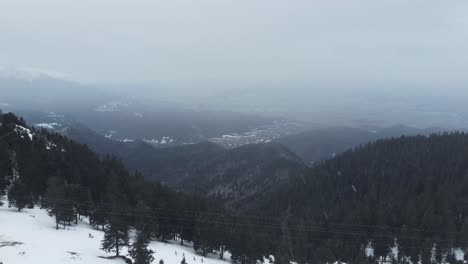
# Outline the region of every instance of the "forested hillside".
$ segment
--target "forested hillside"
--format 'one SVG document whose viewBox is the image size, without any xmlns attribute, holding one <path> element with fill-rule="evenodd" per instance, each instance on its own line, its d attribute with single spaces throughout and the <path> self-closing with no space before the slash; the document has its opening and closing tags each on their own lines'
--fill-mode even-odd
<svg viewBox="0 0 468 264">
<path fill-rule="evenodd" d="M 284 217 L 283 239 L 288 241 L 286 249 L 294 259 L 322 263 L 340 260 L 349 263 L 365 263 L 367 258 L 364 249 L 368 245 L 373 248 L 375 257 L 383 260 L 392 253 L 396 263 L 405 263 L 410 260 L 414 263 L 442 263 L 443 259 L 453 264 L 453 248 L 467 249 L 468 243 L 468 135 L 463 133 L 446 133 L 426 136 L 405 137 L 383 140 L 350 150 L 334 158 L 316 165 L 310 171 L 307 177 L 301 179 L 281 192 L 266 198 L 260 210 L 271 216 Z"/>
<path fill-rule="evenodd" d="M 44 130 L 40 131 L 28 128 L 24 121 L 13 114 L 0 114 L 0 195 L 7 194 L 9 206 L 20 211 L 27 207 L 40 206 L 47 210 L 51 216 L 56 219 L 56 229 L 65 228 L 76 224 L 85 215 L 91 225 L 104 230 L 105 233 L 101 248 L 107 252 L 114 252 L 118 258 L 123 247 L 128 248 L 133 259 L 142 258 L 141 263 L 148 263 L 152 253 L 146 249 L 150 240 L 191 242 L 197 253 L 203 256 L 215 252 L 222 258 L 226 249 L 232 252 L 232 260 L 248 263 L 261 257 L 261 253 L 250 246 L 253 242 L 244 241 L 243 237 L 253 226 L 249 223 L 245 224 L 228 215 L 215 203 L 199 197 L 176 192 L 156 182 L 148 182 L 138 173 L 129 173 L 118 159 L 108 156 L 101 159 L 84 145 L 78 144 L 58 134 L 51 134 Z M 137 233 L 135 240 L 131 240 L 129 234 L 132 229 Z"/>
<path fill-rule="evenodd" d="M 149 240 L 192 242 L 197 253 L 204 255 L 214 252 L 222 257 L 225 250 L 231 251 L 234 263 L 252 264 L 273 253 L 277 263 L 289 263 L 289 259 L 301 263 L 331 263 L 338 261 L 354 264 L 385 262 L 400 263 L 458 263 L 453 252 L 457 248 L 466 251 L 468 242 L 468 135 L 463 133 L 449 133 L 382 140 L 355 148 L 306 170 L 302 174 L 292 173 L 284 185 L 271 186 L 271 191 L 255 194 L 255 200 L 242 200 L 242 209 L 237 216 L 230 215 L 215 203 L 196 196 L 175 192 L 156 182 L 148 182 L 138 173 L 129 173 L 120 161 L 111 157 L 100 158 L 86 147 L 59 135 L 27 128 L 23 120 L 11 114 L 2 114 L 0 118 L 0 185 L 2 193 L 7 193 L 10 206 L 19 210 L 39 203 L 56 219 L 57 229 L 72 225 L 82 216 L 88 216 L 91 224 L 106 231 L 101 248 L 117 254 L 122 247 L 130 247 L 134 253 L 144 257 L 151 254 L 145 250 Z M 158 164 L 159 173 L 166 171 L 169 180 L 172 171 L 176 176 L 178 161 L 183 160 L 195 168 L 202 180 L 212 160 L 224 159 L 217 146 L 207 144 L 202 153 L 209 149 L 214 152 L 209 159 L 195 148 L 175 148 L 161 157 L 167 167 Z M 265 161 L 281 164 L 272 153 L 286 153 L 279 144 L 266 144 L 259 147 L 264 150 L 251 157 L 253 145 L 240 148 L 228 156 L 242 164 L 261 164 Z M 245 170 L 232 170 L 229 175 L 233 177 L 248 175 Z M 128 236 L 130 230 L 136 230 L 138 235 L 134 242 Z M 193 181 L 193 185 L 200 189 L 203 185 Z M 285 156 L 295 162 L 294 154 Z M 229 182 L 229 178 L 219 182 Z"/>
<path fill-rule="evenodd" d="M 120 157 L 129 169 L 140 171 L 148 180 L 159 181 L 174 189 L 220 199 L 230 208 L 238 211 L 249 206 L 262 196 L 272 192 L 288 183 L 291 178 L 303 176 L 307 168 L 298 156 L 279 143 L 255 144 L 247 145 L 233 149 L 226 149 L 214 143 L 209 142 L 159 149 L 141 141 L 128 142 L 124 143 L 104 138 L 83 125 L 75 125 L 68 128 L 65 134 L 79 142 L 85 143 L 101 155 L 112 154 Z"/>
<path fill-rule="evenodd" d="M 395 125 L 390 127 L 380 128 L 375 127 L 366 129 L 365 128 L 345 127 L 337 127 L 321 128 L 303 132 L 278 139 L 276 141 L 284 145 L 293 151 L 304 160 L 307 164 L 313 164 L 328 159 L 349 149 L 380 139 L 404 136 L 427 135 L 443 130 L 439 128 L 420 129 L 402 125 Z"/>
<path fill-rule="evenodd" d="M 278 256 L 284 256 L 284 260 L 290 258 L 300 262 L 324 263 L 340 260 L 350 263 L 372 263 L 376 259 L 386 256 L 389 261 L 391 253 L 396 261 L 415 260 L 420 258 L 425 264 L 430 255 L 436 259 L 436 263 L 441 263 L 442 259 L 454 261 L 453 249 L 468 246 L 468 241 L 464 240 L 466 229 L 466 202 L 468 187 L 463 183 L 468 180 L 468 135 L 461 133 L 451 133 L 380 140 L 348 151 L 327 161 L 317 163 L 309 170 L 294 171 L 285 185 L 279 186 L 267 182 L 239 187 L 239 191 L 256 190 L 252 194 L 253 200 L 241 200 L 242 210 L 250 215 L 263 215 L 247 222 L 257 230 L 252 234 L 244 233 L 245 240 L 254 241 L 253 252 L 260 255 L 274 252 Z M 291 157 L 295 156 L 278 144 L 248 146 L 228 151 L 209 143 L 163 150 L 158 156 L 132 154 L 136 161 L 154 165 L 152 174 L 158 178 L 184 190 L 199 190 L 202 194 L 207 184 L 229 184 L 229 179 L 212 177 L 209 173 L 223 171 L 215 168 L 221 164 L 234 166 L 236 159 L 245 169 L 247 164 L 262 164 L 262 160 L 274 168 L 282 167 L 275 153 L 285 152 Z M 232 170 L 232 177 L 246 177 L 248 170 Z M 375 258 L 368 258 L 369 253 L 366 247 L 374 250 Z M 275 173 L 265 173 L 271 177 Z M 188 189 L 183 188 L 187 182 Z"/>
</svg>

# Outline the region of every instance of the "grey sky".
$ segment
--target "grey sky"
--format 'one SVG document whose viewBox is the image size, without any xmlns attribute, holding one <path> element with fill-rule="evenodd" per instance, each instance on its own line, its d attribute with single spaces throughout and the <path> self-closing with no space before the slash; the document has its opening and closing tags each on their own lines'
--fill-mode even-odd
<svg viewBox="0 0 468 264">
<path fill-rule="evenodd" d="M 306 80 L 360 80 L 383 81 L 388 80 L 411 81 L 468 82 L 468 1 L 398 1 L 392 0 L 364 1 L 294 0 L 165 0 L 138 1 L 102 0 L 57 1 L 47 0 L 34 1 L 0 0 L 0 66 L 25 67 L 66 73 L 73 79 L 92 82 L 158 80 Z"/>
</svg>

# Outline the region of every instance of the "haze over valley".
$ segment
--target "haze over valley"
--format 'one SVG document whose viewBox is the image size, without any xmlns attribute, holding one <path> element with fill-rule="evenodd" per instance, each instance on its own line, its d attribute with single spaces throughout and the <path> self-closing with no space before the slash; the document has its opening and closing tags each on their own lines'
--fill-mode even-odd
<svg viewBox="0 0 468 264">
<path fill-rule="evenodd" d="M 77 1 L 43 0 L 39 1 L 0 1 L 0 264 L 153 264 L 460 264 L 468 262 L 468 74 L 468 2 L 414 1 L 239 0 Z"/>
</svg>

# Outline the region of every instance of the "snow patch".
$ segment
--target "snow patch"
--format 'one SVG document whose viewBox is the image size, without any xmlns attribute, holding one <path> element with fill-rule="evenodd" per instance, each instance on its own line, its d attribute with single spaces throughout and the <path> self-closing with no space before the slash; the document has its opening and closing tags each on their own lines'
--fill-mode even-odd
<svg viewBox="0 0 468 264">
<path fill-rule="evenodd" d="M 175 139 L 174 139 L 170 137 L 165 136 L 159 139 L 155 138 L 153 139 L 144 139 L 143 141 L 150 144 L 170 144 L 175 142 Z"/>
<path fill-rule="evenodd" d="M 131 103 L 115 101 L 111 101 L 111 102 L 106 103 L 97 107 L 95 110 L 95 111 L 100 112 L 115 112 L 119 111 L 123 108 L 129 107 L 131 104 Z"/>
<path fill-rule="evenodd" d="M 14 130 L 21 136 L 22 139 L 25 136 L 29 137 L 30 140 L 32 140 L 34 135 L 31 131 L 30 129 L 17 125 L 16 126 Z"/>
<path fill-rule="evenodd" d="M 0 209 L 0 262 L 6 263 L 24 264 L 37 263 L 60 264 L 124 264 L 124 260 L 99 258 L 113 256 L 100 250 L 103 232 L 95 229 L 82 220 L 78 225 L 56 230 L 54 219 L 48 215 L 46 211 L 38 208 L 29 209 L 19 212 L 11 208 L 5 203 Z M 158 263 L 162 259 L 167 264 L 180 263 L 184 255 L 188 264 L 201 264 L 203 258 L 203 264 L 227 264 L 231 262 L 217 259 L 217 255 L 210 255 L 206 258 L 195 254 L 193 249 L 187 246 L 181 246 L 175 240 L 171 243 L 151 242 L 149 248 L 155 252 L 154 256 L 155 260 L 153 263 Z M 126 255 L 127 251 L 123 250 L 122 255 Z M 95 238 L 89 238 L 89 233 Z M 229 253 L 224 258 L 229 259 Z"/>
<path fill-rule="evenodd" d="M 39 124 L 34 124 L 35 127 L 43 128 L 52 130 L 56 128 L 54 127 L 61 126 L 57 123 L 37 123 Z"/>
</svg>

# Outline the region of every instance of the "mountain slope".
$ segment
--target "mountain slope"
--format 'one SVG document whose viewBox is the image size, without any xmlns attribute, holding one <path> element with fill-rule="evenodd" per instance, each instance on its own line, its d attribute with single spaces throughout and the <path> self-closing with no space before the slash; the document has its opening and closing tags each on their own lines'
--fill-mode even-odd
<svg viewBox="0 0 468 264">
<path fill-rule="evenodd" d="M 101 155 L 112 154 L 121 158 L 128 168 L 141 172 L 147 179 L 159 181 L 175 189 L 222 199 L 230 206 L 235 208 L 246 205 L 245 200 L 256 199 L 266 193 L 272 192 L 277 188 L 287 183 L 292 177 L 300 177 L 304 172 L 306 167 L 296 155 L 283 146 L 277 143 L 273 143 L 246 145 L 235 149 L 225 149 L 216 144 L 209 142 L 205 142 L 183 146 L 158 149 L 140 140 L 124 143 L 107 139 L 95 133 L 84 126 L 75 125 L 69 128 L 65 133 L 71 138 L 88 145 Z"/>
<path fill-rule="evenodd" d="M 105 241 L 101 245 L 109 252 L 115 252 L 115 258 L 119 258 L 119 253 L 125 253 L 129 245 L 126 236 L 136 230 L 141 239 L 166 242 L 176 240 L 181 244 L 191 245 L 197 254 L 206 257 L 213 253 L 222 258 L 225 251 L 229 251 L 234 262 L 254 263 L 275 252 L 280 240 L 262 241 L 252 230 L 258 226 L 250 217 L 233 216 L 214 202 L 196 195 L 189 195 L 174 191 L 155 182 L 148 182 L 138 173 L 130 173 L 116 158 L 108 157 L 101 159 L 87 147 L 60 135 L 28 128 L 24 121 L 13 114 L 0 114 L 0 196 L 6 195 L 9 204 L 19 216 L 24 212 L 33 213 L 33 208 L 39 205 L 47 210 L 52 217 L 48 230 L 52 239 L 60 239 L 64 244 L 68 238 L 84 239 L 81 234 L 85 225 L 78 219 L 83 218 L 95 229 L 102 229 L 105 233 Z M 14 253 L 25 256 L 26 251 L 16 251 L 17 247 L 28 251 L 34 255 L 40 253 L 29 246 L 37 243 L 38 239 L 27 240 L 21 230 L 29 228 L 24 221 L 17 218 L 19 226 L 5 231 L 0 228 L 0 251 L 5 248 L 8 260 L 19 261 Z M 59 258 L 61 263 L 81 257 L 87 260 L 96 255 L 97 249 L 88 250 L 88 246 L 83 246 L 75 249 L 76 240 L 66 248 L 63 243 L 50 255 L 41 255 L 38 259 L 45 259 L 49 263 Z M 267 151 L 265 156 L 260 155 L 257 159 L 263 161 L 270 156 L 271 151 Z M 266 149 L 273 148 L 282 150 L 282 146 L 272 145 L 264 145 Z M 176 160 L 187 151 L 174 151 Z M 209 148 L 217 152 L 219 147 L 211 143 L 207 143 Z M 0 209 L 0 217 L 2 224 L 8 220 Z M 295 157 L 281 152 L 287 159 L 295 162 Z M 242 156 L 250 152 L 247 147 L 238 156 Z M 39 226 L 40 235 L 47 237 Z M 38 234 L 35 230 L 25 236 Z M 201 144 L 201 150 L 205 151 L 206 147 Z M 74 229 L 80 232 L 66 232 Z M 41 221 L 45 219 L 42 211 Z M 196 148 L 191 154 L 198 153 Z M 63 249 L 73 253 L 64 253 Z M 24 260 L 30 261 L 29 255 Z M 118 248 L 113 242 L 119 243 Z M 14 244 L 18 242 L 26 244 Z"/>
<path fill-rule="evenodd" d="M 221 148 L 211 143 L 204 143 L 195 145 L 166 149 L 159 157 L 153 156 L 156 170 L 152 171 L 149 177 L 165 182 L 175 188 L 219 198 L 226 201 L 228 205 L 235 208 L 244 207 L 265 194 L 274 192 L 279 187 L 288 183 L 292 178 L 299 177 L 304 173 L 305 167 L 297 156 L 280 144 L 273 143 L 250 145 L 228 150 Z"/>
<path fill-rule="evenodd" d="M 6 205 L 0 207 L 0 220 L 2 224 L 2 228 L 0 231 L 0 262 L 20 264 L 38 263 L 59 264 L 75 263 L 92 264 L 109 264 L 126 263 L 121 259 L 106 259 L 113 256 L 99 249 L 105 232 L 95 229 L 84 221 L 80 221 L 79 224 L 66 230 L 55 230 L 54 224 L 54 219 L 48 215 L 46 211 L 38 208 L 27 209 L 23 212 L 17 212 Z M 198 256 L 196 252 L 188 246 L 180 246 L 176 240 L 171 243 L 165 243 L 154 241 L 150 243 L 149 248 L 155 252 L 154 257 L 155 259 L 154 263 L 158 263 L 161 259 L 166 263 L 180 263 L 184 255 L 190 263 L 201 263 L 212 264 L 226 264 L 230 262 L 219 260 L 214 254 L 207 257 Z M 44 243 L 46 237 L 47 243 Z"/>
<path fill-rule="evenodd" d="M 347 151 L 329 160 L 319 163 L 312 167 L 305 177 L 275 193 L 266 197 L 254 211 L 283 219 L 283 226 L 289 226 L 288 236 L 292 237 L 290 241 L 296 259 L 314 260 L 318 263 L 330 262 L 336 259 L 352 263 L 364 263 L 362 251 L 370 243 L 375 252 L 375 257 L 384 259 L 389 256 L 391 248 L 397 245 L 400 254 L 393 257 L 409 257 L 414 264 L 420 258 L 429 259 L 433 248 L 441 260 L 450 258 L 454 248 L 468 246 L 468 154 L 468 134 L 460 133 L 446 133 L 437 135 L 404 137 L 382 140 Z"/>
<path fill-rule="evenodd" d="M 221 138 L 225 135 L 242 134 L 264 127 L 275 129 L 277 119 L 273 118 L 237 113 L 229 111 L 212 111 L 204 109 L 190 107 L 173 102 L 163 100 L 157 96 L 150 98 L 123 94 L 112 89 L 108 90 L 96 85 L 89 85 L 44 75 L 39 75 L 31 79 L 25 78 L 20 74 L 2 76 L 0 70 L 0 84 L 1 90 L 0 109 L 21 114 L 30 124 L 51 124 L 56 123 L 58 127 L 64 127 L 77 122 L 84 124 L 100 134 L 119 140 L 131 140 L 142 139 L 162 147 L 170 145 L 179 145 L 204 141 L 213 138 Z M 281 127 L 282 135 L 290 129 Z"/>
<path fill-rule="evenodd" d="M 380 139 L 394 137 L 418 135 L 426 135 L 443 130 L 438 128 L 424 129 L 419 129 L 401 125 L 396 125 L 390 127 L 374 129 L 368 129 L 348 127 L 332 127 L 312 130 L 281 138 L 276 141 L 286 146 L 299 155 L 306 163 L 311 164 L 330 158 L 349 149 Z"/>
</svg>

